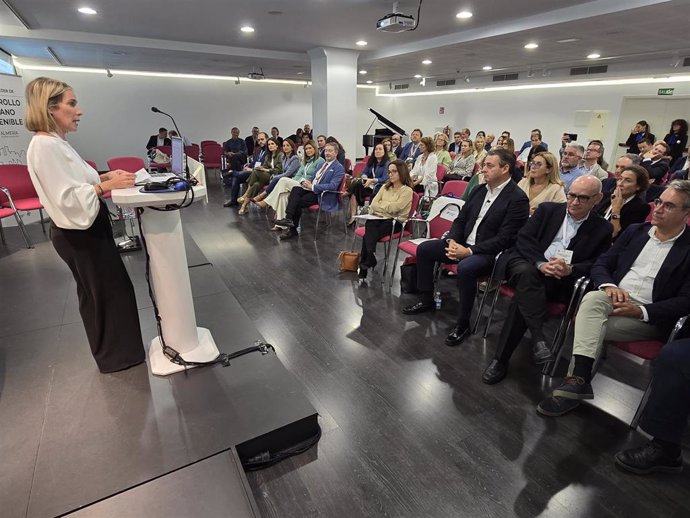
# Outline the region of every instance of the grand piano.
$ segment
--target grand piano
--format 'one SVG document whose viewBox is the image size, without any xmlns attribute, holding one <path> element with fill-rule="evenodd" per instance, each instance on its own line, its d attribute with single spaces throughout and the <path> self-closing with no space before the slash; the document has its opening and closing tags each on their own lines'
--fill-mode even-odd
<svg viewBox="0 0 690 518">
<path fill-rule="evenodd" d="M 368 129 L 366 134 L 362 136 L 362 145 L 365 149 L 365 155 L 369 155 L 369 148 L 373 148 L 378 143 L 387 138 L 391 137 L 395 132 L 403 136 L 407 133 L 400 127 L 382 115 L 370 108 L 369 111 L 375 115 L 375 118 Z M 387 127 L 383 128 L 378 128 L 374 130 L 374 134 L 368 134 L 372 127 L 377 121 Z"/>
</svg>

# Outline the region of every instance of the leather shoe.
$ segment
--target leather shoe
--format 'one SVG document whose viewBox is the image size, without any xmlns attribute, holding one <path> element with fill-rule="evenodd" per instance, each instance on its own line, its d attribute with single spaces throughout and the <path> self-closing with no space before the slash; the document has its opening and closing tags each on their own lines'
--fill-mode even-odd
<svg viewBox="0 0 690 518">
<path fill-rule="evenodd" d="M 546 363 L 552 360 L 553 358 L 551 351 L 546 345 L 545 341 L 537 341 L 533 346 L 533 354 L 534 362 L 539 365 Z"/>
<path fill-rule="evenodd" d="M 293 221 L 289 219 L 285 218 L 278 220 L 275 223 L 276 225 L 292 229 L 293 227 L 294 229 L 295 225 Z"/>
<path fill-rule="evenodd" d="M 280 235 L 279 238 L 282 242 L 282 240 L 287 240 L 298 236 L 298 232 L 293 228 L 287 230 Z"/>
<path fill-rule="evenodd" d="M 485 370 L 482 376 L 482 381 L 486 384 L 490 385 L 495 384 L 499 382 L 505 378 L 507 374 L 507 365 L 503 362 L 499 360 L 494 359 Z"/>
<path fill-rule="evenodd" d="M 239 206 L 239 203 L 235 201 L 231 200 L 227 200 L 223 205 L 223 207 L 228 207 Z"/>
<path fill-rule="evenodd" d="M 464 340 L 470 336 L 470 332 L 469 328 L 460 325 L 456 325 L 449 335 L 446 338 L 444 344 L 451 347 L 459 346 Z"/>
<path fill-rule="evenodd" d="M 537 407 L 537 412 L 543 416 L 554 417 L 559 417 L 567 413 L 576 408 L 581 404 L 579 400 L 559 397 L 554 396 L 541 401 Z"/>
<path fill-rule="evenodd" d="M 569 399 L 577 400 L 588 399 L 593 399 L 594 397 L 592 386 L 581 377 L 577 376 L 568 376 L 563 379 L 562 384 L 553 391 L 553 396 Z"/>
<path fill-rule="evenodd" d="M 655 472 L 680 473 L 683 468 L 682 455 L 674 456 L 668 454 L 660 444 L 654 441 L 651 441 L 640 447 L 624 450 L 615 454 L 614 458 L 617 465 L 624 469 L 633 473 L 643 475 Z"/>
<path fill-rule="evenodd" d="M 420 301 L 415 304 L 410 306 L 405 307 L 402 309 L 402 313 L 408 315 L 413 315 L 429 311 L 435 311 L 435 305 L 431 304 Z"/>
</svg>

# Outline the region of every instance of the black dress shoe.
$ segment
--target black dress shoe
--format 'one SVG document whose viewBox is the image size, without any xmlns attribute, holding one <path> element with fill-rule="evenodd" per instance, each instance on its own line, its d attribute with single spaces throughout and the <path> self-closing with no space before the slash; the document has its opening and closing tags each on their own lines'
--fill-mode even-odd
<svg viewBox="0 0 690 518">
<path fill-rule="evenodd" d="M 287 240 L 298 236 L 298 232 L 293 228 L 291 228 L 282 233 L 279 237 L 280 240 Z"/>
<path fill-rule="evenodd" d="M 540 402 L 537 408 L 537 412 L 541 415 L 551 417 L 559 417 L 569 412 L 578 407 L 582 403 L 578 400 L 559 397 L 554 396 L 554 397 L 547 398 Z"/>
<path fill-rule="evenodd" d="M 562 384 L 553 391 L 553 396 L 558 397 L 575 400 L 590 399 L 594 398 L 593 390 L 591 384 L 585 381 L 584 378 L 577 376 L 568 376 L 563 379 Z"/>
<path fill-rule="evenodd" d="M 459 346 L 464 340 L 470 336 L 470 329 L 464 326 L 456 325 L 449 335 L 446 338 L 444 344 L 451 347 Z"/>
<path fill-rule="evenodd" d="M 482 376 L 482 381 L 486 384 L 490 385 L 495 384 L 499 382 L 505 378 L 507 374 L 507 365 L 503 362 L 499 360 L 494 359 L 485 370 Z"/>
<path fill-rule="evenodd" d="M 368 270 L 365 266 L 360 265 L 360 266 L 358 269 L 358 278 L 361 279 L 365 279 L 367 278 Z"/>
<path fill-rule="evenodd" d="M 410 306 L 405 307 L 402 309 L 402 313 L 408 315 L 413 315 L 429 311 L 435 311 L 435 306 L 431 303 L 427 303 L 420 301 L 415 304 Z"/>
<path fill-rule="evenodd" d="M 296 226 L 295 225 L 293 221 L 289 219 L 285 218 L 278 220 L 275 223 L 276 225 L 292 229 Z"/>
<path fill-rule="evenodd" d="M 551 361 L 553 358 L 551 351 L 547 346 L 544 341 L 537 341 L 533 346 L 533 354 L 534 362 L 538 365 L 540 365 Z"/>
<path fill-rule="evenodd" d="M 231 200 L 227 200 L 223 205 L 223 207 L 228 207 L 239 206 L 239 203 L 236 201 Z"/>
<path fill-rule="evenodd" d="M 630 449 L 619 452 L 614 456 L 616 464 L 622 468 L 633 473 L 643 475 L 655 472 L 680 473 L 683 468 L 682 456 L 669 455 L 660 444 L 654 441 L 651 441 L 640 447 Z"/>
</svg>

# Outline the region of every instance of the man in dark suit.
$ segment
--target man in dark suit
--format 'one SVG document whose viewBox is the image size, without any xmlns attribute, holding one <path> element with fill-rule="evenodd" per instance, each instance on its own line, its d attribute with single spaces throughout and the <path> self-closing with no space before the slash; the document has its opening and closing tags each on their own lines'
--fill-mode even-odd
<svg viewBox="0 0 690 518">
<path fill-rule="evenodd" d="M 643 157 L 641 164 L 648 172 L 652 182 L 660 185 L 665 176 L 669 172 L 670 164 L 669 156 L 670 152 L 670 148 L 665 141 L 658 141 L 653 144 L 653 146 L 647 157 Z"/>
<path fill-rule="evenodd" d="M 166 128 L 160 128 L 157 135 L 152 135 L 149 139 L 145 149 L 149 150 L 158 146 L 171 146 L 171 140 L 168 136 Z"/>
<path fill-rule="evenodd" d="M 254 154 L 255 148 L 258 143 L 259 132 L 260 132 L 258 127 L 254 126 L 251 131 L 251 135 L 250 135 L 245 138 L 246 152 L 248 156 Z"/>
<path fill-rule="evenodd" d="M 601 351 L 604 340 L 623 341 L 664 339 L 677 319 L 690 313 L 690 230 L 687 226 L 687 220 L 690 215 L 690 181 L 675 180 L 662 194 L 654 211 L 651 224 L 634 224 L 623 232 L 610 250 L 599 258 L 591 269 L 591 278 L 597 290 L 587 294 L 580 305 L 575 322 L 573 354 L 568 375 L 550 397 L 540 403 L 537 410 L 543 416 L 560 416 L 577 407 L 582 399 L 592 399 L 594 395 L 591 384 L 592 368 Z"/>
<path fill-rule="evenodd" d="M 316 174 L 313 181 L 303 180 L 299 186 L 294 186 L 289 195 L 286 210 L 286 218 L 276 221 L 276 225 L 288 228 L 280 237 L 281 241 L 298 236 L 297 230 L 303 209 L 317 203 L 321 203 L 322 209 L 327 211 L 335 209 L 339 196 L 337 192 L 328 192 L 319 198 L 319 194 L 329 191 L 338 191 L 342 182 L 345 172 L 343 165 L 337 159 L 339 148 L 338 143 L 329 142 L 325 144 L 324 152 L 326 162 Z"/>
<path fill-rule="evenodd" d="M 417 284 L 421 297 L 419 302 L 402 310 L 404 314 L 415 314 L 435 309 L 433 298 L 433 284 L 434 267 L 437 262 L 454 263 L 459 262 L 457 270 L 458 287 L 460 292 L 457 324 L 444 342 L 449 346 L 458 346 L 470 333 L 470 318 L 475 295 L 477 278 L 490 274 L 496 254 L 511 247 L 514 243 L 518 232 L 529 218 L 529 203 L 526 194 L 510 179 L 515 163 L 515 155 L 504 149 L 495 149 L 488 153 L 482 169 L 487 187 L 475 188 L 454 222 L 446 239 L 423 242 L 417 249 Z"/>
<path fill-rule="evenodd" d="M 421 129 L 414 129 L 410 135 L 410 142 L 404 146 L 399 158 L 407 162 L 411 169 L 414 162 L 421 152 L 420 146 L 420 142 L 423 135 Z"/>
<path fill-rule="evenodd" d="M 401 135 L 397 133 L 394 133 L 391 137 L 391 151 L 399 158 L 403 148 L 402 149 L 401 142 Z"/>
<path fill-rule="evenodd" d="M 593 212 L 593 208 L 601 199 L 601 183 L 595 176 L 587 175 L 575 179 L 568 194 L 568 203 L 541 203 L 534 214 L 518 234 L 516 246 L 501 256 L 496 268 L 498 278 L 507 280 L 517 291 L 512 300 L 499 338 L 495 357 L 485 371 L 482 378 L 484 383 L 493 384 L 502 380 L 507 373 L 510 358 L 528 329 L 531 335 L 535 363 L 540 364 L 551 360 L 551 350 L 547 347 L 543 327 L 547 314 L 547 302 L 565 300 L 571 294 L 576 278 L 588 275 L 593 262 L 610 247 L 612 227 L 605 219 Z"/>
<path fill-rule="evenodd" d="M 449 145 L 448 150 L 449 153 L 460 153 L 461 149 L 462 140 L 462 136 L 460 132 L 456 131 L 453 136 L 454 140 L 454 142 Z"/>
</svg>

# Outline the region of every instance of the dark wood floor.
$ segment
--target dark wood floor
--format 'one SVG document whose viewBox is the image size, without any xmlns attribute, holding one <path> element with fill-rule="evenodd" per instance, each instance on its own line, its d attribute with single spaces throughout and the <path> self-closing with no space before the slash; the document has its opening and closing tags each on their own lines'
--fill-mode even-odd
<svg viewBox="0 0 690 518">
<path fill-rule="evenodd" d="M 612 462 L 613 453 L 643 439 L 642 433 L 630 431 L 626 423 L 638 402 L 639 391 L 628 385 L 644 386 L 649 367 L 612 352 L 595 384 L 596 400 L 561 419 L 543 419 L 536 414 L 535 406 L 554 383 L 531 365 L 528 348 L 517 352 L 508 378 L 495 387 L 481 384 L 481 373 L 491 357 L 503 316 L 500 310 L 489 338 L 474 337 L 457 349 L 445 347 L 442 340 L 452 327 L 456 293 L 451 279 L 443 280 L 445 310 L 431 316 L 404 317 L 399 307 L 414 301 L 414 296 L 399 294 L 397 279 L 391 294 L 380 287 L 378 271 L 367 287 L 359 287 L 353 274 L 339 274 L 336 265 L 337 252 L 352 243 L 337 226 L 313 241 L 314 217 L 306 216 L 302 238 L 280 243 L 265 214 L 255 209 L 242 218 L 234 209 L 222 209 L 219 189 L 212 184 L 210 205 L 197 204 L 184 212 L 184 225 L 263 335 L 276 349 L 281 362 L 301 380 L 311 401 L 320 414 L 323 436 L 317 448 L 248 477 L 264 517 L 357 517 L 364 516 L 419 517 L 548 516 L 617 517 L 690 517 L 690 471 L 678 476 L 634 477 L 619 471 Z M 11 229 L 2 256 L 21 246 L 21 237 Z M 32 225 L 32 236 L 41 240 L 40 227 Z"/>
</svg>

